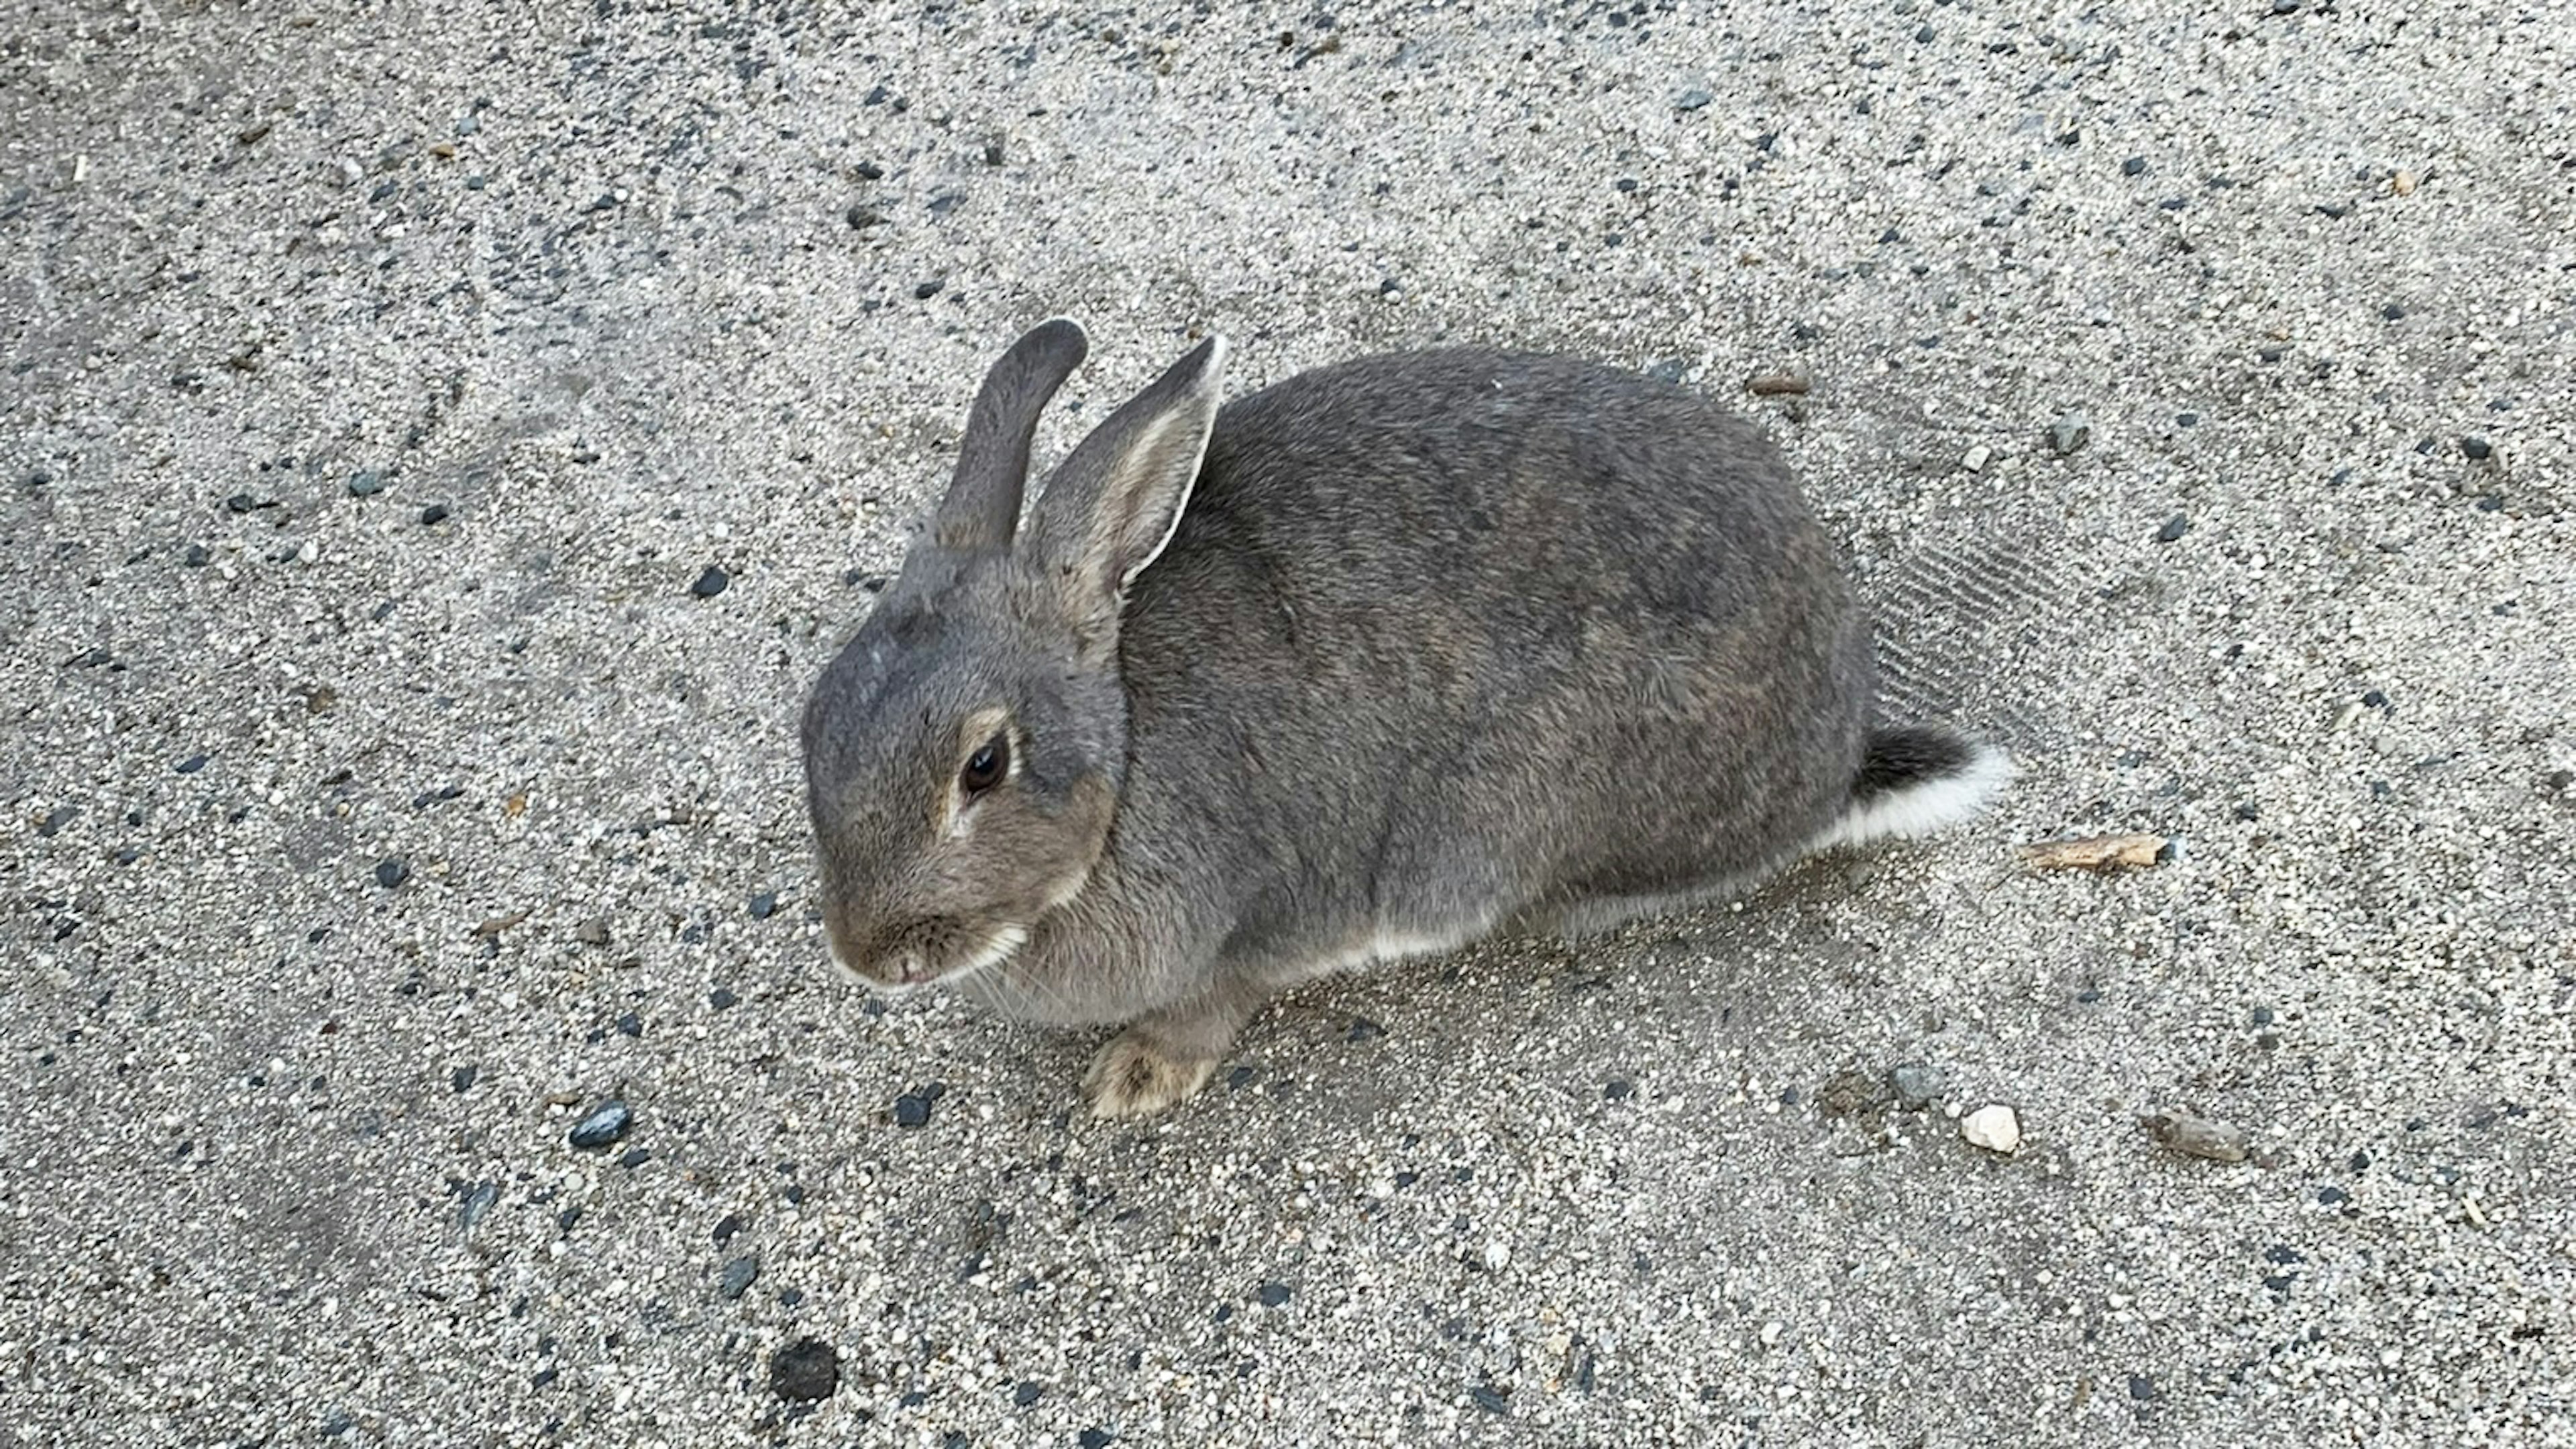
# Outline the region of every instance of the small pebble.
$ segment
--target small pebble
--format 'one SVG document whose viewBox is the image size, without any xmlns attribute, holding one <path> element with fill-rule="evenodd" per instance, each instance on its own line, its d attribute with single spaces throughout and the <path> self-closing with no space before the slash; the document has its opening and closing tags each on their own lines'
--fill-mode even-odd
<svg viewBox="0 0 2576 1449">
<path fill-rule="evenodd" d="M 1946 1087 L 1946 1075 L 1940 1068 L 1920 1063 L 1906 1063 L 1895 1067 L 1890 1074 L 1890 1083 L 1901 1103 L 1910 1108 L 1922 1108 L 1941 1096 Z"/>
<path fill-rule="evenodd" d="M 730 989 L 718 987 L 709 993 L 709 1005 L 716 1010 L 725 1010 L 737 1004 L 739 999 Z"/>
<path fill-rule="evenodd" d="M 209 760 L 209 756 L 202 752 L 193 755 L 177 764 L 175 768 L 176 773 L 184 775 L 195 774 L 202 770 Z"/>
<path fill-rule="evenodd" d="M 1045 1385 L 1035 1380 L 1023 1380 L 1016 1385 L 1013 1392 L 1013 1400 L 1016 1405 L 1025 1407 L 1035 1404 L 1045 1393 Z"/>
<path fill-rule="evenodd" d="M 398 856 L 381 860 L 374 869 L 374 878 L 380 886 L 389 889 L 401 886 L 410 874 L 407 862 Z"/>
<path fill-rule="evenodd" d="M 747 903 L 748 914 L 756 919 L 766 919 L 774 914 L 777 902 L 776 892 L 761 892 L 750 897 Z"/>
<path fill-rule="evenodd" d="M 651 1148 L 639 1146 L 627 1149 L 618 1159 L 618 1164 L 621 1168 L 632 1170 L 648 1163 L 655 1155 Z"/>
<path fill-rule="evenodd" d="M 608 1146 L 621 1139 L 631 1126 L 631 1113 L 622 1101 L 612 1099 L 595 1108 L 570 1130 L 568 1138 L 572 1146 L 584 1149 Z"/>
<path fill-rule="evenodd" d="M 499 1189 L 497 1183 L 487 1181 L 473 1185 L 464 1195 L 460 1208 L 460 1222 L 462 1227 L 469 1230 L 476 1226 L 497 1203 Z"/>
<path fill-rule="evenodd" d="M 731 1260 L 724 1265 L 721 1275 L 721 1289 L 724 1297 L 728 1300 L 739 1300 L 758 1277 L 760 1266 L 758 1255 L 745 1255 Z"/>
<path fill-rule="evenodd" d="M 2050 426 L 2048 436 L 2052 450 L 2062 456 L 2071 454 L 2085 446 L 2089 439 L 2089 420 L 2083 411 L 2070 411 L 2059 416 Z"/>
<path fill-rule="evenodd" d="M 1973 1146 L 2003 1155 L 2015 1154 L 2022 1141 L 2016 1113 L 2010 1106 L 1993 1104 L 1967 1114 L 1959 1122 L 1960 1136 Z"/>
<path fill-rule="evenodd" d="M 1363 1041 L 1384 1035 L 1383 1028 L 1373 1020 L 1363 1017 L 1355 1018 L 1346 1031 L 1346 1040 L 1353 1042 Z"/>
<path fill-rule="evenodd" d="M 907 1093 L 898 1097 L 893 1104 L 893 1115 L 895 1123 L 899 1128 L 916 1129 L 926 1125 L 931 1115 L 931 1101 L 928 1096 L 917 1093 Z"/>
<path fill-rule="evenodd" d="M 944 287 L 944 279 L 933 279 L 917 284 L 913 290 L 913 294 L 917 300 L 928 300 L 936 296 Z"/>
<path fill-rule="evenodd" d="M 727 573 L 721 568 L 709 566 L 690 587 L 690 592 L 698 598 L 713 598 L 723 593 L 729 585 L 730 579 Z"/>
<path fill-rule="evenodd" d="M 2476 435 L 2462 437 L 2460 444 L 2461 451 L 2467 457 L 2473 460 L 2486 460 L 2492 456 L 2493 450 L 2491 443 L 2484 437 Z"/>
<path fill-rule="evenodd" d="M 2169 1110 L 2144 1119 L 2144 1125 L 2159 1144 L 2178 1153 L 2220 1162 L 2235 1163 L 2245 1161 L 2251 1153 L 2249 1136 L 2244 1130 L 2223 1121 L 2198 1117 L 2178 1110 Z"/>
<path fill-rule="evenodd" d="M 2382 317 L 2386 320 L 2393 321 L 2402 320 L 2406 315 L 2406 309 L 2399 303 L 2391 302 L 2384 305 L 2381 310 Z"/>
<path fill-rule="evenodd" d="M 775 1351 L 770 1360 L 769 1373 L 772 1392 L 779 1398 L 793 1402 L 817 1402 L 830 1396 L 838 1389 L 840 1378 L 836 1351 L 827 1343 L 810 1337 L 798 1340 Z"/>
<path fill-rule="evenodd" d="M 1684 89 L 1675 96 L 1672 104 L 1675 110 L 1687 113 L 1700 110 L 1712 104 L 1715 97 L 1711 91 L 1703 87 L 1693 86 Z"/>
<path fill-rule="evenodd" d="M 1262 1284 L 1257 1291 L 1258 1301 L 1266 1307 L 1279 1307 L 1288 1302 L 1292 1294 L 1290 1287 L 1284 1283 L 1273 1281 Z"/>
<path fill-rule="evenodd" d="M 423 508 L 419 516 L 419 523 L 424 526 L 434 525 L 443 521 L 450 516 L 450 509 L 445 504 L 432 504 Z"/>
<path fill-rule="evenodd" d="M 1083 1429 L 1078 1437 L 1079 1449 L 1105 1449 L 1115 1441 L 1116 1436 L 1107 1430 L 1096 1427 L 1090 1427 Z"/>
<path fill-rule="evenodd" d="M 608 944 L 612 938 L 608 920 L 603 916 L 595 916 L 583 920 L 576 928 L 576 939 L 585 944 L 599 946 Z"/>
<path fill-rule="evenodd" d="M 1978 472 L 1982 470 L 1991 457 L 1991 449 L 1981 444 L 1970 447 L 1962 458 L 1962 464 L 1969 472 Z"/>
<path fill-rule="evenodd" d="M 2156 536 L 2159 542 L 2169 543 L 2179 540 L 2189 531 L 2191 524 L 2186 515 L 2176 514 L 2160 526 Z"/>
<path fill-rule="evenodd" d="M 2149 164 L 2146 158 L 2141 155 L 2133 155 L 2122 162 L 2122 171 L 2124 175 L 2134 177 L 2145 174 L 2149 169 Z"/>
<path fill-rule="evenodd" d="M 362 470 L 351 475 L 346 485 L 348 493 L 354 497 L 372 496 L 383 491 L 387 483 L 380 471 Z"/>
</svg>

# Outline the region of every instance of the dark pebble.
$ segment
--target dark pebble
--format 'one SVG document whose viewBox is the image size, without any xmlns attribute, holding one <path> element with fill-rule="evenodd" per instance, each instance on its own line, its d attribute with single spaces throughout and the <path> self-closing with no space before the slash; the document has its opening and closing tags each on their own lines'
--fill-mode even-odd
<svg viewBox="0 0 2576 1449">
<path fill-rule="evenodd" d="M 726 1300 L 739 1300 L 758 1277 L 760 1265 L 757 1255 L 745 1255 L 731 1260 L 724 1265 L 721 1275 L 721 1288 Z"/>
<path fill-rule="evenodd" d="M 1231 1069 L 1227 1078 L 1227 1086 L 1230 1091 L 1240 1090 L 1255 1078 L 1255 1069 L 1246 1065 L 1238 1065 Z"/>
<path fill-rule="evenodd" d="M 2272 14 L 2285 16 L 2298 12 L 2301 7 L 2302 0 L 2272 0 Z"/>
<path fill-rule="evenodd" d="M 763 892 L 751 896 L 747 903 L 748 914 L 756 919 L 766 919 L 774 914 L 777 903 L 777 896 L 775 892 Z"/>
<path fill-rule="evenodd" d="M 1480 1408 L 1490 1413 L 1499 1414 L 1508 1414 L 1509 1404 L 1507 1393 L 1490 1384 L 1482 1383 L 1470 1387 L 1469 1393 L 1472 1400 Z"/>
<path fill-rule="evenodd" d="M 1605 1084 L 1603 1093 L 1605 1100 L 1616 1101 L 1624 1100 L 1633 1094 L 1633 1084 L 1625 1078 L 1611 1078 Z"/>
<path fill-rule="evenodd" d="M 743 1230 L 745 1223 L 741 1213 L 728 1213 L 718 1222 L 713 1230 L 713 1240 L 718 1247 L 722 1247 Z"/>
<path fill-rule="evenodd" d="M 2391 321 L 2402 320 L 2406 315 L 2405 308 L 2400 304 L 2391 302 L 2384 305 L 2381 310 L 2381 314 L 2384 319 Z"/>
<path fill-rule="evenodd" d="M 1045 1386 L 1037 1380 L 1023 1380 L 1015 1386 L 1013 1393 L 1013 1400 L 1016 1405 L 1024 1407 L 1034 1404 L 1042 1397 L 1045 1391 Z"/>
<path fill-rule="evenodd" d="M 489 1181 L 473 1185 L 464 1195 L 459 1214 L 461 1227 L 469 1230 L 476 1226 L 496 1204 L 499 1190 L 497 1184 Z"/>
<path fill-rule="evenodd" d="M 2137 1401 L 2149 1401 L 2160 1397 L 2160 1391 L 2154 1380 L 2149 1376 L 2133 1373 L 2127 1376 L 2127 1387 L 2130 1397 Z"/>
<path fill-rule="evenodd" d="M 881 180 L 886 174 L 883 165 L 873 162 L 859 162 L 854 169 L 857 176 L 861 179 L 870 181 Z"/>
<path fill-rule="evenodd" d="M 2274 1024 L 2275 1014 L 2269 1007 L 2254 1007 L 2250 1014 L 2251 1023 L 2259 1028 Z"/>
<path fill-rule="evenodd" d="M 2493 450 L 2491 443 L 2482 436 L 2470 435 L 2462 438 L 2460 444 L 2462 454 L 2473 460 L 2486 460 L 2492 456 Z"/>
<path fill-rule="evenodd" d="M 655 1153 L 651 1148 L 638 1146 L 629 1149 L 620 1155 L 618 1161 L 619 1167 L 631 1170 L 639 1167 L 651 1161 Z"/>
<path fill-rule="evenodd" d="M 2491 512 L 2501 511 L 2504 505 L 2502 494 L 2490 493 L 2479 496 L 2474 503 L 2478 511 Z"/>
<path fill-rule="evenodd" d="M 2149 164 L 2146 158 L 2141 155 L 2126 158 L 2122 164 L 2123 175 L 2133 177 L 2145 174 L 2149 169 Z"/>
<path fill-rule="evenodd" d="M 372 496 L 383 491 L 387 483 L 380 471 L 362 470 L 351 475 L 346 484 L 348 493 L 355 497 Z"/>
<path fill-rule="evenodd" d="M 389 889 L 400 886 L 408 877 L 410 872 L 406 861 L 398 857 L 381 860 L 373 870 L 374 879 L 380 886 Z"/>
<path fill-rule="evenodd" d="M 432 504 L 423 508 L 419 516 L 419 523 L 424 526 L 434 525 L 443 521 L 450 516 L 450 509 L 445 504 Z"/>
<path fill-rule="evenodd" d="M 712 1008 L 718 1010 L 727 1009 L 737 1004 L 739 999 L 736 994 L 726 988 L 719 987 L 710 992 L 709 1001 Z"/>
<path fill-rule="evenodd" d="M 913 294 L 917 300 L 928 300 L 936 296 L 944 287 L 944 279 L 932 279 L 917 284 L 913 290 Z"/>
<path fill-rule="evenodd" d="M 854 203 L 845 211 L 845 220 L 852 229 L 864 230 L 884 224 L 888 218 L 881 212 L 869 206 Z"/>
<path fill-rule="evenodd" d="M 1267 1307 L 1278 1307 L 1287 1303 L 1292 1295 L 1291 1287 L 1283 1283 L 1273 1281 L 1262 1284 L 1257 1291 L 1258 1302 Z"/>
<path fill-rule="evenodd" d="M 769 1367 L 770 1386 L 776 1397 L 793 1402 L 817 1402 L 830 1396 L 837 1390 L 840 1380 L 836 1351 L 827 1343 L 808 1337 L 782 1347 L 772 1354 Z"/>
<path fill-rule="evenodd" d="M 460 1094 L 467 1092 L 473 1085 L 479 1074 L 479 1068 L 470 1065 L 456 1068 L 451 1071 L 451 1085 L 454 1092 Z"/>
<path fill-rule="evenodd" d="M 615 1143 L 623 1137 L 631 1125 L 631 1112 L 621 1100 L 609 1100 L 593 1110 L 569 1131 L 568 1140 L 573 1147 L 585 1149 L 603 1147 Z"/>
<path fill-rule="evenodd" d="M 644 1030 L 640 1014 L 630 1011 L 620 1015 L 615 1022 L 616 1030 L 632 1038 L 640 1038 Z"/>
<path fill-rule="evenodd" d="M 576 1227 L 583 1215 L 583 1209 L 578 1206 L 570 1206 L 558 1211 L 557 1218 L 559 1233 L 567 1235 Z"/>
<path fill-rule="evenodd" d="M 1115 1435 L 1108 1431 L 1097 1427 L 1083 1429 L 1078 1437 L 1079 1449 L 1105 1449 L 1115 1441 Z"/>
<path fill-rule="evenodd" d="M 1346 1033 L 1346 1040 L 1356 1042 L 1383 1036 L 1383 1028 L 1377 1023 L 1365 1017 L 1354 1018 Z"/>
<path fill-rule="evenodd" d="M 211 560 L 211 552 L 204 545 L 191 543 L 185 550 L 182 561 L 185 566 L 194 568 L 206 566 Z"/>
<path fill-rule="evenodd" d="M 2317 1195 L 2318 1203 L 2327 1206 L 2338 1206 L 2350 1202 L 2350 1194 L 2338 1186 L 2329 1185 L 2321 1189 Z"/>
<path fill-rule="evenodd" d="M 931 1116 L 931 1101 L 927 1096 L 915 1093 L 907 1093 L 898 1097 L 893 1104 L 893 1119 L 899 1128 L 916 1129 L 926 1125 Z"/>
<path fill-rule="evenodd" d="M 690 587 L 690 593 L 701 598 L 713 598 L 723 593 L 729 585 L 731 579 L 722 568 L 709 566 Z"/>
<path fill-rule="evenodd" d="M 177 764 L 175 768 L 176 773 L 184 775 L 195 774 L 202 770 L 209 760 L 210 756 L 202 752 L 193 755 Z"/>
<path fill-rule="evenodd" d="M 2361 701 L 2366 707 L 2377 708 L 2385 708 L 2388 702 L 2384 691 L 2374 688 L 2365 691 L 2361 697 Z"/>
<path fill-rule="evenodd" d="M 2170 543 L 2179 540 L 2188 532 L 2191 526 L 2186 515 L 2176 514 L 2160 526 L 2156 536 L 2159 542 Z"/>
<path fill-rule="evenodd" d="M 1927 24 L 1918 28 L 1914 35 L 1914 39 L 1919 43 L 1930 44 L 1936 37 L 1936 33 L 1933 27 Z"/>
</svg>

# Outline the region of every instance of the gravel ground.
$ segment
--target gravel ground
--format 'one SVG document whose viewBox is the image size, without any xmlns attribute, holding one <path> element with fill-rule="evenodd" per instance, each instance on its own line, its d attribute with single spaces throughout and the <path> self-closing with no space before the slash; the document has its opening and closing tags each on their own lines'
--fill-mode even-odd
<svg viewBox="0 0 2576 1449">
<path fill-rule="evenodd" d="M 0 859 L 0 1444 L 2576 1444 L 2576 677 L 2574 29 L 2543 4 L 1732 5 L 894 6 L 37 4 L 0 39 L 0 678 L 9 699 Z M 1057 450 L 1206 329 L 1233 336 L 1238 390 L 1369 348 L 1451 339 L 1566 349 L 1680 376 L 1760 416 L 1807 482 L 1881 614 L 1893 711 L 1955 718 L 2007 741 L 2024 775 L 1993 816 L 1928 845 L 1811 862 L 1733 908 L 1574 947 L 1520 941 L 1303 992 L 1257 1021 L 1213 1094 L 1159 1124 L 1104 1127 L 1073 1112 L 1088 1041 L 999 1024 L 939 999 L 871 1003 L 824 962 L 792 737 L 804 687 L 859 618 L 937 485 L 980 370 L 1022 325 L 1064 311 L 1095 337 L 1041 450 Z M 2159 863 L 2113 875 L 2026 867 L 2017 844 L 2117 831 L 2169 838 Z M 2165 1111 L 2234 1124 L 2246 1161 L 2175 1152 L 2141 1120 Z M 2013 1111 L 2017 1152 L 1971 1146 L 1956 1118 Z"/>
</svg>

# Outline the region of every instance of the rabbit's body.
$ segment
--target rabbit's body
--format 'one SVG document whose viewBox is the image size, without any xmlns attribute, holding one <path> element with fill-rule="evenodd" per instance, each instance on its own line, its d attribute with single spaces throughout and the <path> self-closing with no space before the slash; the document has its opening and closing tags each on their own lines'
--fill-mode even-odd
<svg viewBox="0 0 2576 1449">
<path fill-rule="evenodd" d="M 901 977 L 944 974 L 1009 1013 L 1066 1023 L 1138 1021 L 1096 1064 L 1089 1089 L 1103 1112 L 1150 1111 L 1197 1089 L 1248 1012 L 1285 987 L 1344 966 L 1444 951 L 1498 929 L 1593 929 L 1742 886 L 1820 844 L 1929 827 L 1972 809 L 2001 760 L 1938 730 L 1872 732 L 1869 633 L 1831 547 L 1771 448 L 1749 424 L 1682 390 L 1571 359 L 1453 350 L 1370 358 L 1301 375 L 1214 411 L 1212 376 L 1194 383 L 1205 457 L 1174 486 L 1179 519 L 1132 569 L 1105 666 L 1124 747 L 1090 771 L 1114 798 L 1092 859 L 983 936 L 954 931 L 970 970 L 917 971 L 924 948 L 907 947 Z M 885 605 L 972 620 L 980 608 L 972 563 Z M 1049 570 L 1025 560 L 988 592 L 1015 621 L 1054 609 Z M 1100 429 L 1165 443 L 1154 422 L 1182 406 L 1148 396 Z M 1104 811 L 1097 797 L 1065 781 L 1058 820 Z"/>
</svg>

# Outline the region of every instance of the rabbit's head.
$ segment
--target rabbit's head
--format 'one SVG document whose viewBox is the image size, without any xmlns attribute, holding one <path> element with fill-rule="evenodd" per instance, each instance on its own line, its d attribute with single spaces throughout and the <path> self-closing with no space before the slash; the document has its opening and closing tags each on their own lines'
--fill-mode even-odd
<svg viewBox="0 0 2576 1449">
<path fill-rule="evenodd" d="M 991 967 L 1013 955 L 1044 916 L 1079 895 L 1106 845 L 1125 771 L 1127 705 L 1118 667 L 1118 616 L 1127 585 L 1166 545 L 1188 499 L 1215 416 L 1225 345 L 1212 337 L 1098 427 L 1049 476 L 1025 529 L 1019 525 L 1033 434 L 1041 409 L 1086 354 L 1086 337 L 1075 323 L 1056 318 L 1027 333 L 995 364 L 971 408 L 952 485 L 871 616 L 820 677 L 804 715 L 802 742 L 828 938 L 836 961 L 878 987 L 906 987 Z"/>
</svg>

